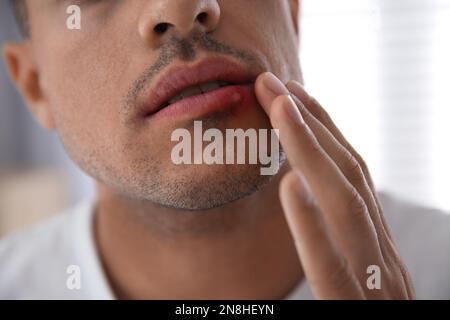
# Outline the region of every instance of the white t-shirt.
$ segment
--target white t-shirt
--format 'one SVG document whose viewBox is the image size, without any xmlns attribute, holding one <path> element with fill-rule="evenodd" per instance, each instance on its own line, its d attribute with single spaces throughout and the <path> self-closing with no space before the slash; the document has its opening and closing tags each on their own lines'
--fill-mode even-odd
<svg viewBox="0 0 450 320">
<path fill-rule="evenodd" d="M 93 216 L 95 201 L 86 201 L 74 208 L 48 221 L 0 241 L 0 299 L 115 299 L 110 288 L 101 265 L 93 235 Z M 416 206 L 396 199 L 380 192 L 380 200 L 400 253 L 412 276 L 418 299 L 450 299 L 450 216 L 439 211 Z M 306 281 L 302 281 L 285 299 L 314 299 Z M 73 276 L 81 276 L 74 281 Z M 82 287 L 77 289 L 78 282 Z M 69 268 L 76 265 L 76 269 Z"/>
</svg>

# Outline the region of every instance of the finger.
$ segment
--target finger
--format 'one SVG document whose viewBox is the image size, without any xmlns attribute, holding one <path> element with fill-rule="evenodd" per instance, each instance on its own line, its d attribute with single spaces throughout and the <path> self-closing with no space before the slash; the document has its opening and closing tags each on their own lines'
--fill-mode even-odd
<svg viewBox="0 0 450 320">
<path fill-rule="evenodd" d="M 305 115 L 308 113 L 312 116 L 306 116 L 305 118 L 315 119 L 322 124 L 353 157 L 359 164 L 364 175 L 366 181 L 370 189 L 360 192 L 367 203 L 371 203 L 370 198 L 376 203 L 377 210 L 369 209 L 374 224 L 378 232 L 380 248 L 382 252 L 383 260 L 385 260 L 385 267 L 389 266 L 390 262 L 396 264 L 400 259 L 389 226 L 386 221 L 383 212 L 373 181 L 367 166 L 364 160 L 348 141 L 342 133 L 337 127 L 328 113 L 317 100 L 310 96 L 299 82 L 295 81 L 290 81 L 287 85 L 288 90 L 303 103 Z M 405 267 L 401 267 L 401 272 L 406 282 L 411 283 L 409 275 Z M 408 297 L 415 297 L 414 290 L 408 287 Z"/>
<path fill-rule="evenodd" d="M 364 277 L 366 269 L 369 264 L 376 264 L 381 265 L 382 260 L 376 234 L 365 203 L 354 187 L 348 182 L 335 163 L 322 148 L 309 128 L 301 119 L 300 113 L 290 97 L 286 96 L 279 96 L 270 102 L 270 94 L 264 94 L 264 91 L 274 91 L 275 86 L 271 83 L 275 77 L 263 75 L 257 79 L 255 86 L 256 94 L 264 109 L 269 114 L 273 127 L 280 130 L 280 141 L 291 165 L 304 173 L 325 214 L 333 233 L 360 277 Z"/>
<path fill-rule="evenodd" d="M 333 241 L 332 236 L 328 231 L 320 208 L 317 204 L 304 176 L 298 172 L 290 171 L 282 180 L 280 187 L 280 199 L 304 271 L 312 291 L 317 299 L 361 299 L 365 297 L 363 291 L 351 268 Z"/>
<path fill-rule="evenodd" d="M 267 72 L 262 74 L 256 79 L 255 84 L 255 93 L 261 105 L 267 114 L 270 116 L 270 107 L 272 103 L 278 96 L 283 95 L 291 95 L 288 89 L 276 76 L 269 72 Z"/>
<path fill-rule="evenodd" d="M 327 128 L 317 119 L 313 115 L 296 96 L 295 92 L 290 91 L 294 94 L 293 100 L 303 115 L 305 121 L 311 129 L 316 137 L 319 143 L 334 161 L 350 183 L 356 188 L 364 200 L 368 208 L 369 214 L 373 222 L 378 235 L 380 236 L 379 242 L 384 241 L 384 227 L 380 215 L 378 207 L 371 190 L 365 178 L 365 176 L 359 163 L 349 150 L 347 150 Z M 288 89 L 292 90 L 292 84 Z"/>
<path fill-rule="evenodd" d="M 392 240 L 391 233 L 387 224 L 381 211 L 381 207 L 373 181 L 365 162 L 358 152 L 353 147 L 337 127 L 329 115 L 316 99 L 310 96 L 299 82 L 295 81 L 290 81 L 287 85 L 288 90 L 300 100 L 312 116 L 328 129 L 328 130 L 343 147 L 350 152 L 353 157 L 358 163 L 362 171 L 366 181 L 370 189 L 370 195 L 366 190 L 362 196 L 363 196 L 367 202 L 371 197 L 373 202 L 375 202 L 377 209 L 377 217 L 374 218 L 376 225 L 380 225 L 385 234 Z"/>
<path fill-rule="evenodd" d="M 378 244 L 377 255 L 373 257 L 367 257 L 366 267 L 375 261 L 384 271 L 387 265 L 384 257 L 392 256 L 390 249 L 391 247 L 388 236 L 385 232 L 378 208 L 360 167 L 358 163 L 348 150 L 343 147 L 337 140 L 305 107 L 295 96 L 293 98 L 299 109 L 304 115 L 305 122 L 308 124 L 321 145 L 327 153 L 335 162 L 347 179 L 358 191 L 364 200 L 368 208 L 369 214 L 374 226 Z M 372 291 L 367 294 L 368 298 L 380 298 L 378 291 Z M 361 281 L 367 277 L 365 270 L 359 270 L 361 271 L 358 275 Z M 341 227 L 336 225 L 337 229 Z M 334 232 L 338 232 L 333 229 Z"/>
<path fill-rule="evenodd" d="M 367 181 L 374 192 L 375 190 L 373 182 L 363 158 L 359 154 L 351 145 L 344 136 L 334 123 L 330 116 L 317 100 L 310 96 L 299 82 L 295 81 L 289 81 L 286 85 L 289 91 L 297 97 L 305 106 L 309 112 L 327 128 L 340 143 L 342 145 L 353 154 L 355 158 L 359 162 L 362 168 L 365 175 Z"/>
<path fill-rule="evenodd" d="M 280 141 L 292 168 L 302 171 L 310 182 L 313 190 L 317 197 L 321 206 L 325 213 L 327 222 L 359 279 L 365 279 L 367 267 L 373 264 L 384 267 L 383 260 L 374 226 L 370 218 L 366 204 L 355 188 L 350 184 L 334 162 L 322 148 L 308 126 L 300 120 L 301 115 L 292 99 L 287 96 L 280 96 L 274 100 L 272 107 L 273 108 L 271 117 L 272 125 L 280 130 Z"/>
</svg>

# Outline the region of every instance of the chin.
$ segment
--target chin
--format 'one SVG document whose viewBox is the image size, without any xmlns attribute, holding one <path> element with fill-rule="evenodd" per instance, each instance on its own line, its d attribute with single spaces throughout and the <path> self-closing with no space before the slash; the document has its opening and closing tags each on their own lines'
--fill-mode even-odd
<svg viewBox="0 0 450 320">
<path fill-rule="evenodd" d="M 260 166 L 256 165 L 218 165 L 212 166 L 203 165 L 199 166 L 189 166 L 171 169 L 169 174 L 159 182 L 157 187 L 146 191 L 145 199 L 161 206 L 179 210 L 192 211 L 203 211 L 224 206 L 239 200 L 260 190 L 272 180 L 275 176 L 264 176 L 260 174 Z"/>
</svg>

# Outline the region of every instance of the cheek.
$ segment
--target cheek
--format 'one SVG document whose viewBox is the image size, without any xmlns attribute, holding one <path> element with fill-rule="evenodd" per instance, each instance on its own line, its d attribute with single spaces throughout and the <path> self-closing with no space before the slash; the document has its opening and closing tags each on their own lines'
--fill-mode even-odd
<svg viewBox="0 0 450 320">
<path fill-rule="evenodd" d="M 293 79 L 300 79 L 300 74 L 297 43 L 295 28 L 291 20 L 289 5 L 276 1 L 245 0 L 244 2 L 228 2 L 224 4 L 224 19 L 229 21 L 224 22 L 224 27 L 226 35 L 226 41 L 229 43 L 234 43 L 240 46 L 244 45 L 252 51 L 257 50 L 256 54 L 267 65 L 267 69 L 277 74 L 280 78 L 286 82 Z"/>
<path fill-rule="evenodd" d="M 264 37 L 265 48 L 267 48 L 266 54 L 274 71 L 284 83 L 294 79 L 298 80 L 300 75 L 299 64 L 299 55 L 297 38 L 294 27 L 288 22 L 279 23 L 273 26 L 273 29 L 269 31 L 269 36 Z M 284 36 L 277 36 L 282 35 Z"/>
<path fill-rule="evenodd" d="M 116 67 L 123 58 L 119 56 L 107 55 L 101 50 L 94 48 L 87 50 L 82 50 L 59 48 L 46 55 L 47 59 L 41 65 L 49 66 L 42 72 L 45 85 L 45 93 L 48 98 L 49 105 L 52 110 L 58 131 L 62 134 L 80 136 L 86 135 L 93 136 L 100 140 L 112 136 L 120 129 L 117 125 L 119 121 L 119 109 L 123 99 L 125 83 L 122 88 L 120 78 L 123 73 L 123 68 Z M 116 66 L 112 67 L 113 60 Z"/>
</svg>

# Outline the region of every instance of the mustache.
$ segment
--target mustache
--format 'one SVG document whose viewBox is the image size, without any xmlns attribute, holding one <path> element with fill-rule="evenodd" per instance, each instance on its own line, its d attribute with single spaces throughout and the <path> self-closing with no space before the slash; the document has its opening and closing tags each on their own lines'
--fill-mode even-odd
<svg viewBox="0 0 450 320">
<path fill-rule="evenodd" d="M 138 99 L 148 87 L 152 80 L 173 62 L 174 60 L 179 59 L 183 61 L 195 61 L 199 50 L 212 53 L 219 54 L 235 58 L 240 62 L 245 65 L 251 70 L 258 71 L 263 71 L 262 65 L 253 53 L 249 51 L 232 47 L 211 37 L 206 33 L 198 31 L 192 34 L 189 38 L 182 38 L 174 36 L 169 39 L 161 48 L 161 52 L 156 62 L 145 70 L 132 85 L 128 92 L 125 101 L 125 114 L 132 110 Z"/>
</svg>

